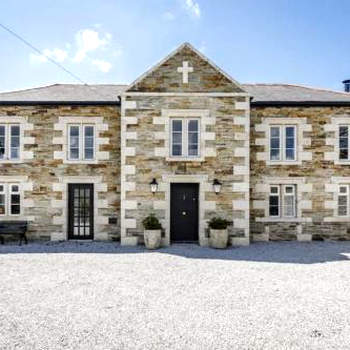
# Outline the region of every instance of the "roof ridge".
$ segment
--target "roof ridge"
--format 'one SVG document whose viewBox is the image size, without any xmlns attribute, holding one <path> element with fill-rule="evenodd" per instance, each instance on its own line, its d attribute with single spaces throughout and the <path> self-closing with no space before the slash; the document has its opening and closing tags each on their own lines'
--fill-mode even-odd
<svg viewBox="0 0 350 350">
<path fill-rule="evenodd" d="M 300 84 L 280 83 L 244 83 L 241 85 L 247 85 L 251 86 L 253 85 L 258 86 L 256 85 L 265 86 L 288 86 L 302 88 L 315 90 L 320 91 L 331 92 L 345 95 L 350 97 L 350 94 L 346 92 L 342 91 L 324 88 L 319 88 L 317 87 Z"/>
</svg>

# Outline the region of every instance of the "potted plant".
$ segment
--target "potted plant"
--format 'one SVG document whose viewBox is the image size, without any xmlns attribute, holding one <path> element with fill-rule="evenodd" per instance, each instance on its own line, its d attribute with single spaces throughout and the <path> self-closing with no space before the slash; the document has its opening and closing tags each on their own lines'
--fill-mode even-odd
<svg viewBox="0 0 350 350">
<path fill-rule="evenodd" d="M 162 226 L 158 219 L 153 215 L 155 214 L 151 214 L 145 218 L 142 223 L 143 223 L 144 229 L 144 239 L 145 245 L 147 249 L 156 249 L 160 247 L 161 239 Z"/>
<path fill-rule="evenodd" d="M 209 239 L 209 243 L 211 247 L 216 248 L 222 249 L 227 247 L 228 241 L 228 232 L 227 227 L 230 223 L 226 220 L 218 217 L 213 217 L 208 223 L 209 228 L 210 232 Z"/>
</svg>

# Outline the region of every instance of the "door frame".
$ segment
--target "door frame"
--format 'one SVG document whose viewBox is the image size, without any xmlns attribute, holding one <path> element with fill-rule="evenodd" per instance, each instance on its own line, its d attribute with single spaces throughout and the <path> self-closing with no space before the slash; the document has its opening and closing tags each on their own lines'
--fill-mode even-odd
<svg viewBox="0 0 350 350">
<path fill-rule="evenodd" d="M 95 215 L 95 194 L 94 196 L 95 187 L 94 183 L 68 183 L 67 186 L 67 236 L 68 240 L 93 240 L 95 231 L 94 229 L 95 223 L 94 217 Z M 72 219 L 70 213 L 72 209 L 72 204 L 70 200 L 71 199 L 70 194 L 70 187 L 74 187 L 75 186 L 89 186 L 91 190 L 90 195 L 91 196 L 90 200 L 92 207 L 90 210 L 91 219 L 90 222 L 90 236 L 88 237 L 75 237 L 71 235 L 69 231 L 70 231 L 71 225 L 72 224 L 71 220 L 74 220 L 74 215 Z M 74 229 L 74 224 L 73 227 Z"/>
<path fill-rule="evenodd" d="M 205 192 L 209 192 L 212 191 L 212 186 L 208 179 L 208 175 L 162 175 L 162 182 L 159 186 L 161 191 L 165 191 L 165 201 L 164 205 L 165 213 L 165 222 L 163 222 L 165 229 L 165 236 L 162 240 L 162 245 L 170 245 L 170 200 L 171 202 L 170 193 L 170 183 L 198 183 L 199 185 L 198 208 L 199 212 L 198 217 L 198 227 L 199 245 L 204 246 L 208 246 L 208 237 L 206 236 L 206 232 L 205 209 L 211 207 L 215 209 L 215 202 L 209 201 L 205 201 Z"/>
<path fill-rule="evenodd" d="M 200 217 L 199 202 L 200 184 L 197 182 L 170 182 L 170 233 L 169 231 L 170 237 L 170 242 L 173 243 L 173 242 L 176 243 L 176 241 L 173 241 L 171 235 L 171 227 L 172 219 L 171 215 L 172 211 L 172 197 L 171 199 L 172 189 L 171 191 L 172 185 L 180 184 L 179 185 L 199 185 L 197 186 L 196 186 L 197 204 L 197 213 L 196 222 L 197 234 L 196 232 L 197 239 L 193 241 L 187 241 L 190 242 L 195 243 L 199 242 L 199 215 Z"/>
</svg>

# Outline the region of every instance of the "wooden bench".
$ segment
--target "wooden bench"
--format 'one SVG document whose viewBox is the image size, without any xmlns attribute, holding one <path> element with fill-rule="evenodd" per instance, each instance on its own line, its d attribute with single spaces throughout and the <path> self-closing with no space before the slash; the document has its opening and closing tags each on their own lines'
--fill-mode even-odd
<svg viewBox="0 0 350 350">
<path fill-rule="evenodd" d="M 1 244 L 4 244 L 4 235 L 18 235 L 20 240 L 19 241 L 19 245 L 21 245 L 23 239 L 26 245 L 28 243 L 26 235 L 27 229 L 27 225 L 28 227 L 27 221 L 0 221 L 0 238 Z"/>
</svg>

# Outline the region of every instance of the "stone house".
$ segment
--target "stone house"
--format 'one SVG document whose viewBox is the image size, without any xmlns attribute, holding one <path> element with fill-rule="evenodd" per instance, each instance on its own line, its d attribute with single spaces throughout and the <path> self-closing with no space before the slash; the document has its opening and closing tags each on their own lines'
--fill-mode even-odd
<svg viewBox="0 0 350 350">
<path fill-rule="evenodd" d="M 350 94 L 285 84 L 240 84 L 186 42 L 130 85 L 57 85 L 0 94 L 0 220 L 28 220 L 30 238 L 54 240 L 80 239 L 97 240 L 120 239 L 123 245 L 135 245 L 143 242 L 142 219 L 150 213 L 155 213 L 163 225 L 163 245 L 184 241 L 195 241 L 204 246 L 208 244 L 207 220 L 214 216 L 221 216 L 230 221 L 230 242 L 234 245 L 245 245 L 252 241 L 281 240 L 350 239 L 350 155 L 349 150 Z"/>
</svg>

